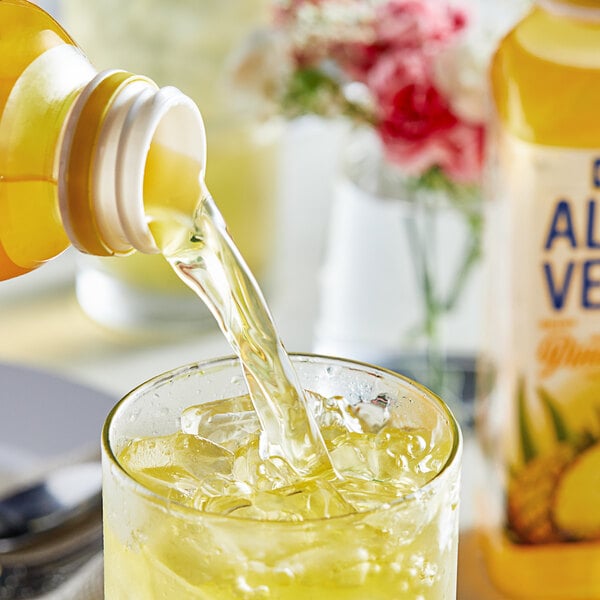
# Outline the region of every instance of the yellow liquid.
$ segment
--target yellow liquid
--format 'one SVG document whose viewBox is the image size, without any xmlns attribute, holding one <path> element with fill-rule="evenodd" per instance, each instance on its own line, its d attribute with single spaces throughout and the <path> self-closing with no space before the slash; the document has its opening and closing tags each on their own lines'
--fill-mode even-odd
<svg viewBox="0 0 600 600">
<path fill-rule="evenodd" d="M 503 41 L 493 61 L 491 72 L 494 99 L 502 131 L 522 141 L 548 147 L 571 149 L 600 149 L 600 21 L 564 18 L 536 7 Z M 511 597 L 536 598 L 585 599 L 600 598 L 600 541 L 568 543 L 547 542 L 534 544 L 514 543 L 504 529 L 493 524 L 484 530 L 482 537 L 490 574 L 498 588 Z M 598 396 L 597 373 L 595 392 L 577 405 L 573 402 L 570 409 L 564 409 L 564 416 L 569 426 L 594 429 L 593 407 L 590 401 Z M 538 497 L 536 511 L 541 514 L 548 476 L 541 474 L 536 486 Z M 517 417 L 507 407 L 511 400 L 505 397 L 503 407 L 505 421 L 517 429 Z M 538 416 L 535 443 L 547 443 L 541 417 Z M 585 377 L 570 379 L 568 395 L 577 395 L 576 386 L 584 384 Z M 540 461 L 538 472 L 550 473 L 558 462 L 550 460 L 545 468 Z M 576 5 L 600 8 L 599 3 L 590 1 L 571 2 Z M 523 207 L 530 198 L 524 197 L 512 200 Z M 578 411 L 586 403 L 585 416 Z M 509 437 L 517 436 L 519 432 L 509 431 Z M 542 539 L 545 534 L 541 531 L 534 533 Z M 525 518 L 536 519 L 534 511 Z M 515 498 L 524 492 L 515 489 Z M 598 486 L 589 479 L 588 484 Z M 578 493 L 586 494 L 582 488 Z"/>
<path fill-rule="evenodd" d="M 387 504 L 417 490 L 442 470 L 452 451 L 452 436 L 428 429 L 395 427 L 392 417 L 377 429 L 359 418 L 361 405 L 350 410 L 342 397 L 325 399 L 314 394 L 309 397 L 340 479 L 330 469 L 299 480 L 280 459 L 262 461 L 258 454 L 260 424 L 248 397 L 231 398 L 186 408 L 181 415 L 181 433 L 130 441 L 120 453 L 119 460 L 132 477 L 163 498 L 190 509 L 190 519 L 182 518 L 177 509 L 172 511 L 128 497 L 126 511 L 110 510 L 105 539 L 105 559 L 109 574 L 106 591 L 111 600 L 127 599 L 134 590 L 137 598 L 217 598 L 224 600 L 332 598 L 342 600 L 392 600 L 407 599 L 448 600 L 455 596 L 455 542 L 451 542 L 457 497 L 455 487 L 433 497 L 408 499 L 391 507 Z M 137 528 L 131 535 L 122 513 L 136 514 Z M 107 483 L 110 494 L 119 494 L 118 484 Z M 366 400 L 367 411 L 375 407 Z"/>
<path fill-rule="evenodd" d="M 154 208 L 150 203 L 145 204 L 148 214 L 152 215 L 151 229 L 163 253 L 176 273 L 208 306 L 233 350 L 240 359 L 253 404 L 259 416 L 263 431 L 262 457 L 280 457 L 288 462 L 297 475 L 304 476 L 332 468 L 322 439 L 311 413 L 307 411 L 305 397 L 258 284 L 228 233 L 222 216 L 205 188 L 190 228 L 185 227 L 179 218 L 180 214 L 165 209 L 164 199 Z M 184 197 L 176 196 L 177 201 Z"/>
</svg>

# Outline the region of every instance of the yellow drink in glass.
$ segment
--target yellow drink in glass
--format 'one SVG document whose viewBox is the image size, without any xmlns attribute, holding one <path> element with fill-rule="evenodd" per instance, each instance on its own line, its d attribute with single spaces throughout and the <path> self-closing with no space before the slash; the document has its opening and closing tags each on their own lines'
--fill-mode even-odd
<svg viewBox="0 0 600 600">
<path fill-rule="evenodd" d="M 248 397 L 237 358 L 184 367 L 151 380 L 123 399 L 108 418 L 103 437 L 106 596 L 112 600 L 131 598 L 290 599 L 311 598 L 390 600 L 407 599 L 447 600 L 455 597 L 458 499 L 461 440 L 457 424 L 445 405 L 429 391 L 395 374 L 365 365 L 332 358 L 291 356 L 303 387 L 311 391 L 309 401 L 337 471 L 313 473 L 309 479 L 298 479 L 283 459 L 259 459 L 259 422 Z"/>
</svg>

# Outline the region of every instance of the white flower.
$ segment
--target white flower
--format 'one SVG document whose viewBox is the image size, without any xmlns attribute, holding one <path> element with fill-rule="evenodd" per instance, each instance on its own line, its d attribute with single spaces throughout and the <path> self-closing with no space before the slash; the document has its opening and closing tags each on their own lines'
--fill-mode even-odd
<svg viewBox="0 0 600 600">
<path fill-rule="evenodd" d="M 471 123 L 482 123 L 487 120 L 488 110 L 488 96 L 487 73 L 494 46 L 487 37 L 470 33 L 437 57 L 434 66 L 434 79 L 437 86 L 447 99 L 454 113 L 461 119 Z"/>
<path fill-rule="evenodd" d="M 328 2 L 318 5 L 307 3 L 300 6 L 296 14 L 295 35 L 294 43 L 301 47 L 306 47 L 312 43 L 320 44 L 334 40 L 338 43 L 351 42 L 361 42 L 366 43 L 372 41 L 367 27 L 374 19 L 374 8 L 372 2 L 368 1 L 344 0 L 328 0 Z"/>
<path fill-rule="evenodd" d="M 530 4 L 531 0 L 505 0 L 498 4 L 485 0 L 470 0 L 472 11 L 472 22 L 469 26 L 466 34 L 452 47 L 440 54 L 435 63 L 434 79 L 441 92 L 448 98 L 451 108 L 458 117 L 472 123 L 482 123 L 486 121 L 489 113 L 488 69 L 493 53 L 502 37 Z"/>
</svg>

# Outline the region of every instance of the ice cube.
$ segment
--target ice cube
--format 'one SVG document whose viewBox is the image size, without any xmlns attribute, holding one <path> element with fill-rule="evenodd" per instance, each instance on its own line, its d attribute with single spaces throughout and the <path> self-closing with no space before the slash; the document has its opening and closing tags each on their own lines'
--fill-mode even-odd
<svg viewBox="0 0 600 600">
<path fill-rule="evenodd" d="M 440 439 L 434 439 L 428 433 L 427 446 L 427 451 L 421 454 L 417 463 L 415 469 L 422 477 L 423 481 L 428 481 L 441 472 L 448 460 L 452 452 L 453 445 L 453 441 L 450 436 L 446 436 Z"/>
<path fill-rule="evenodd" d="M 354 509 L 335 488 L 332 484 L 324 480 L 316 479 L 301 481 L 286 487 L 268 491 L 258 492 L 246 506 L 239 506 L 236 510 L 230 512 L 235 516 L 260 520 L 297 521 L 335 517 L 355 513 Z"/>
<path fill-rule="evenodd" d="M 260 452 L 260 438 L 256 435 L 248 444 L 240 448 L 235 452 L 232 470 L 233 479 L 247 484 L 257 491 L 268 490 L 286 486 L 297 480 L 298 476 L 286 460 L 277 456 L 263 459 Z"/>
<path fill-rule="evenodd" d="M 373 443 L 371 438 L 359 433 L 347 432 L 336 438 L 331 442 L 330 455 L 333 464 L 338 473 L 344 478 L 348 477 L 353 478 L 360 478 L 368 480 L 372 480 L 375 476 L 374 470 L 368 461 L 369 457 L 372 453 L 369 447 Z"/>
<path fill-rule="evenodd" d="M 333 428 L 348 431 L 361 432 L 362 428 L 359 421 L 353 413 L 345 397 L 341 396 L 323 397 L 313 392 L 307 392 L 307 397 L 308 405 L 321 429 Z"/>
<path fill-rule="evenodd" d="M 345 428 L 338 425 L 331 426 L 320 428 L 321 435 L 329 452 L 334 444 L 336 440 L 342 436 L 346 435 L 349 432 Z"/>
<path fill-rule="evenodd" d="M 196 436 L 178 432 L 171 435 L 133 440 L 128 443 L 119 455 L 119 461 L 132 477 L 156 492 L 177 501 L 189 503 L 194 497 L 200 481 L 208 475 L 217 472 L 225 475 L 231 473 L 233 454 L 227 450 L 208 440 Z"/>
<path fill-rule="evenodd" d="M 182 412 L 181 419 L 181 428 L 183 432 L 199 436 L 212 441 L 234 452 L 245 441 L 247 437 L 260 431 L 260 423 L 249 396 L 245 395 L 223 400 L 215 401 L 189 407 Z"/>
<path fill-rule="evenodd" d="M 378 570 L 378 566 L 370 555 L 369 550 L 362 545 L 362 528 L 357 534 L 360 539 L 354 537 L 351 544 L 344 544 L 344 535 L 339 533 L 330 536 L 322 535 L 317 539 L 308 538 L 304 547 L 298 545 L 290 546 L 291 552 L 287 555 L 279 557 L 275 565 L 276 571 L 290 573 L 300 586 L 315 586 L 315 590 L 320 590 L 325 584 L 329 590 L 347 587 L 356 587 L 365 585 L 370 572 Z M 353 598 L 370 598 L 369 589 L 365 588 L 357 593 L 347 595 Z M 327 592 L 323 591 L 318 597 L 328 598 Z M 343 592 L 338 592 L 335 597 L 346 597 Z"/>
<path fill-rule="evenodd" d="M 412 474 L 415 481 L 419 486 L 423 486 L 442 470 L 452 452 L 453 440 L 448 436 L 436 438 L 433 432 L 425 428 L 402 428 L 386 427 L 377 435 L 382 438 L 380 443 L 386 446 L 389 455 L 394 458 L 397 464 L 403 466 L 404 470 Z"/>
<path fill-rule="evenodd" d="M 203 498 L 201 503 L 198 499 L 196 503 L 197 508 L 200 508 L 206 512 L 224 515 L 229 515 L 233 513 L 237 515 L 239 511 L 252 506 L 251 494 L 247 495 L 243 493 L 236 494 L 230 492 L 228 495 Z"/>
<path fill-rule="evenodd" d="M 439 460 L 434 460 L 438 454 L 438 450 L 432 453 L 429 434 L 426 430 L 398 429 L 389 426 L 385 426 L 375 434 L 361 434 L 350 432 L 340 436 L 331 442 L 330 456 L 337 471 L 344 477 L 392 483 L 404 487 L 412 484 L 421 485 L 430 479 L 437 471 L 432 468 L 439 465 Z M 447 456 L 448 452 L 442 449 L 441 454 Z"/>
<path fill-rule="evenodd" d="M 360 431 L 371 432 L 376 432 L 382 429 L 390 421 L 390 413 L 389 408 L 390 400 L 386 394 L 382 393 L 367 401 L 362 401 L 352 406 L 350 410 L 359 423 Z"/>
<path fill-rule="evenodd" d="M 366 434 L 361 434 L 349 432 L 333 440 L 330 455 L 336 469 L 343 477 L 390 482 L 399 481 L 407 467 L 403 464 L 403 454 L 397 455 L 392 444 L 393 438 L 389 436 Z"/>
<path fill-rule="evenodd" d="M 196 503 L 196 508 L 203 508 L 203 503 L 207 500 L 213 497 L 232 495 L 251 495 L 253 492 L 252 488 L 246 483 L 237 481 L 232 478 L 231 474 L 226 475 L 215 472 L 206 476 L 201 480 L 197 490 Z"/>
<path fill-rule="evenodd" d="M 412 480 L 408 480 L 402 483 L 397 482 L 393 483 L 387 483 L 376 481 L 367 481 L 363 479 L 345 479 L 335 482 L 335 487 L 345 499 L 348 502 L 354 507 L 356 511 L 366 511 L 380 508 L 415 490 L 416 486 Z"/>
</svg>

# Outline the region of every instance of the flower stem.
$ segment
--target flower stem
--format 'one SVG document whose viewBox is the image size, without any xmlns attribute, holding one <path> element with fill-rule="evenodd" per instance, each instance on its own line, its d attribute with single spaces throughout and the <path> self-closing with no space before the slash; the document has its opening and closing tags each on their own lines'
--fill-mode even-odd
<svg viewBox="0 0 600 600">
<path fill-rule="evenodd" d="M 423 202 L 421 194 L 429 192 L 417 188 L 409 189 L 412 218 L 405 221 L 407 234 L 424 313 L 422 325 L 416 330 L 417 338 L 423 336 L 425 340 L 426 383 L 433 391 L 442 395 L 447 395 L 447 359 L 441 325 L 443 320 L 456 306 L 461 299 L 470 276 L 480 257 L 481 217 L 478 211 L 473 211 L 472 202 L 453 201 L 448 204 L 449 208 L 458 211 L 464 218 L 467 229 L 467 244 L 452 278 L 450 287 L 445 296 L 439 288 L 439 266 L 440 249 L 436 247 L 436 226 L 441 216 L 440 212 L 444 207 L 446 194 L 442 193 L 438 199 L 439 189 L 433 191 L 433 202 Z"/>
</svg>

